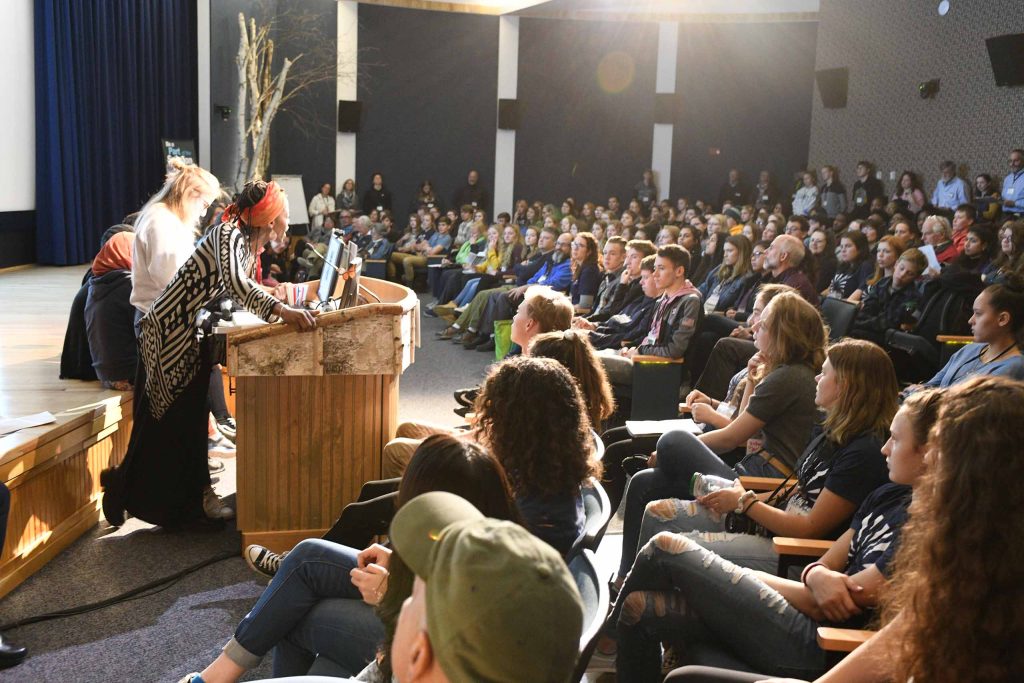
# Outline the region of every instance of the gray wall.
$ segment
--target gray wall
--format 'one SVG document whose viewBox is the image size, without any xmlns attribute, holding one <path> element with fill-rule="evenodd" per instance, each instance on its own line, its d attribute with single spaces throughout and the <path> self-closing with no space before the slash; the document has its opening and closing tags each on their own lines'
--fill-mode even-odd
<svg viewBox="0 0 1024 683">
<path fill-rule="evenodd" d="M 876 162 L 890 193 L 895 185 L 888 172 L 908 169 L 922 173 L 929 196 L 939 175 L 938 163 L 947 157 L 963 165 L 970 176 L 985 171 L 1001 177 L 1008 169 L 1008 150 L 1024 145 L 1024 88 L 996 88 L 984 40 L 990 36 L 1024 32 L 1024 20 L 1020 0 L 955 0 L 947 17 L 938 16 L 935 1 L 821 0 L 816 69 L 848 67 L 850 71 L 848 106 L 844 109 L 824 110 L 815 86 L 811 130 L 810 163 L 839 165 L 842 179 L 849 189 L 857 159 L 865 158 Z M 919 98 L 917 84 L 935 78 L 941 79 L 941 91 L 934 100 Z"/>
<path fill-rule="evenodd" d="M 656 23 L 622 23 L 522 18 L 519 33 L 518 97 L 521 116 L 516 138 L 515 196 L 559 204 L 570 195 L 580 204 L 587 200 L 603 204 L 608 196 L 615 194 L 627 202 L 644 169 L 650 166 L 654 116 L 658 31 Z M 632 78 L 610 88 L 608 80 L 601 81 L 601 63 L 618 52 L 635 68 Z"/>
<path fill-rule="evenodd" d="M 390 190 L 396 223 L 405 226 L 409 207 L 421 180 L 431 179 L 443 206 L 449 206 L 456 190 L 464 184 L 470 168 L 479 170 L 481 184 L 493 194 L 497 101 L 498 17 L 459 14 L 359 4 L 360 77 L 357 98 L 363 102 L 361 128 L 357 135 L 357 186 L 360 196 L 370 185 L 372 172 L 381 171 Z"/>
<path fill-rule="evenodd" d="M 763 24 L 680 24 L 676 96 L 679 104 L 673 134 L 671 195 L 717 201 L 718 188 L 726 181 L 729 168 L 739 168 L 749 185 L 755 183 L 760 170 L 771 170 L 781 191 L 789 187 L 794 172 L 806 165 L 808 156 L 811 102 L 817 28 L 813 21 Z M 716 157 L 708 154 L 711 147 L 721 151 Z"/>
</svg>

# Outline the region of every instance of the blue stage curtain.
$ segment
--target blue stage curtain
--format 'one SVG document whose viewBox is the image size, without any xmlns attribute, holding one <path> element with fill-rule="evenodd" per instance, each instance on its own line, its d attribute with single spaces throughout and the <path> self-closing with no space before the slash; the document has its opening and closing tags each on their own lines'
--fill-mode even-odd
<svg viewBox="0 0 1024 683">
<path fill-rule="evenodd" d="M 35 0 L 36 175 L 37 258 L 40 263 L 63 265 L 85 263 L 95 256 L 103 230 L 137 209 L 160 187 L 165 171 L 160 139 L 196 139 L 197 91 L 196 0 Z"/>
</svg>

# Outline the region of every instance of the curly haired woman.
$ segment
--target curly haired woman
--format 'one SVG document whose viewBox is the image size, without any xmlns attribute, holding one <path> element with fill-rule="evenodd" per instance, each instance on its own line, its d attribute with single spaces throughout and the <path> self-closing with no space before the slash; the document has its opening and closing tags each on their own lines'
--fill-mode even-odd
<svg viewBox="0 0 1024 683">
<path fill-rule="evenodd" d="M 493 368 L 484 383 L 476 402 L 478 437 L 504 466 L 526 528 L 565 554 L 583 531 L 584 515 L 581 486 L 587 479 L 600 474 L 600 463 L 594 459 L 589 412 L 576 380 L 558 361 L 545 358 L 518 357 L 507 360 Z"/>
</svg>

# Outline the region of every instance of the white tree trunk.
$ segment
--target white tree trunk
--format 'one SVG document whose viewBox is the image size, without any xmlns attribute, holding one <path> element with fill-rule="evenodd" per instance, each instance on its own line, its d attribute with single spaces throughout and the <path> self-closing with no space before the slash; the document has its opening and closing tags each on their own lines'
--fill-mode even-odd
<svg viewBox="0 0 1024 683">
<path fill-rule="evenodd" d="M 262 176 L 266 169 L 262 167 L 262 161 L 267 159 L 268 155 L 264 154 L 265 146 L 269 144 L 269 136 L 272 122 L 278 110 L 283 94 L 288 73 L 293 62 L 285 57 L 282 69 L 276 80 L 273 95 L 264 113 L 258 137 L 254 145 L 253 155 L 250 160 L 248 177 Z"/>
<path fill-rule="evenodd" d="M 246 117 L 247 110 L 246 103 L 248 65 L 251 59 L 248 32 L 244 15 L 239 13 L 238 18 L 240 33 L 240 39 L 236 62 L 238 77 L 238 85 L 236 107 L 236 146 L 238 157 L 234 181 L 234 187 L 236 191 L 240 191 L 246 180 L 246 170 L 248 166 L 248 147 Z"/>
</svg>

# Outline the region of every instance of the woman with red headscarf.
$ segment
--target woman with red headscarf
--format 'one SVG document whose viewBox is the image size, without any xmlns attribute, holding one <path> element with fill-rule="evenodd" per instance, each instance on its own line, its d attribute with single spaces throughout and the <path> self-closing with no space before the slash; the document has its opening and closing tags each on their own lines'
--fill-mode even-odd
<svg viewBox="0 0 1024 683">
<path fill-rule="evenodd" d="M 207 464 L 207 398 L 211 366 L 210 337 L 197 329 L 198 314 L 209 302 L 228 294 L 246 309 L 268 321 L 274 315 L 306 331 L 315 327 L 315 319 L 310 312 L 285 306 L 256 283 L 257 253 L 262 245 L 286 232 L 288 211 L 284 191 L 275 183 L 258 180 L 246 183 L 236 203 L 226 208 L 221 222 L 200 239 L 192 255 L 186 260 L 140 322 L 139 347 L 147 378 L 144 392 L 136 410 L 128 451 L 121 466 L 101 472 L 101 482 L 104 488 L 103 513 L 112 526 L 123 524 L 125 512 L 155 525 L 175 527 L 201 519 L 231 519 L 235 512 L 214 493 Z"/>
</svg>

